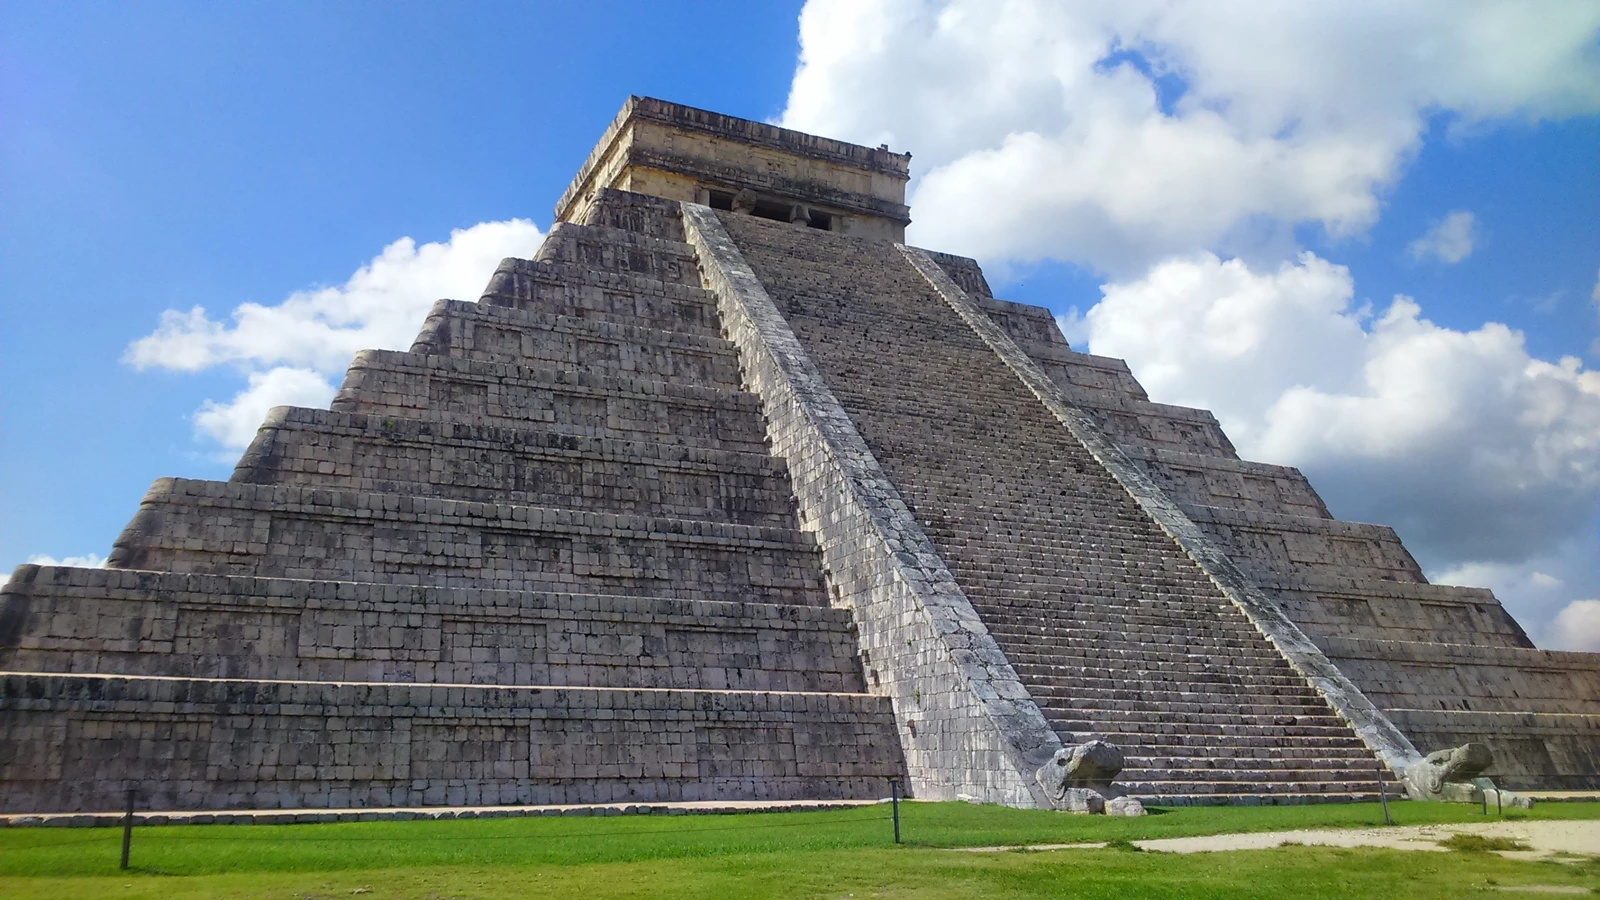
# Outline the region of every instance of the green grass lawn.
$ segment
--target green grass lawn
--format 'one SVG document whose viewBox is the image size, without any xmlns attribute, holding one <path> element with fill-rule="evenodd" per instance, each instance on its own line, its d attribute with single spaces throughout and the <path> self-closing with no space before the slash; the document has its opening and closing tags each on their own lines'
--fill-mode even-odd
<svg viewBox="0 0 1600 900">
<path fill-rule="evenodd" d="M 118 872 L 120 829 L 0 829 L 0 898 L 160 898 L 171 897 L 297 898 L 367 896 L 373 898 L 656 897 L 1295 897 L 1454 897 L 1514 884 L 1600 887 L 1600 863 L 1513 862 L 1491 853 L 1431 853 L 1298 847 L 1185 856 L 1113 850 L 955 854 L 941 848 L 1135 839 L 1250 831 L 1380 825 L 1383 817 L 1377 804 L 1162 810 L 1140 819 L 1076 816 L 955 803 L 902 805 L 903 846 L 893 846 L 887 806 L 816 812 L 673 817 L 539 818 L 256 826 L 166 826 L 135 829 L 131 872 Z M 1399 825 L 1484 820 L 1476 807 L 1398 802 L 1392 809 Z M 1600 819 L 1600 804 L 1543 804 L 1520 817 Z"/>
</svg>

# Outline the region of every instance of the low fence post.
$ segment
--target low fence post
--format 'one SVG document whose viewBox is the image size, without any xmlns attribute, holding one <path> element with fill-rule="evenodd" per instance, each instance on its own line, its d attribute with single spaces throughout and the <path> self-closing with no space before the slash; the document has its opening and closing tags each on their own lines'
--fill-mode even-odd
<svg viewBox="0 0 1600 900">
<path fill-rule="evenodd" d="M 897 779 L 891 779 L 891 791 L 892 813 L 894 836 L 894 844 L 901 844 L 899 804 L 899 787 Z"/>
<path fill-rule="evenodd" d="M 1383 767 L 1380 765 L 1377 770 L 1377 777 L 1384 817 L 1386 825 L 1393 825 L 1387 802 L 1386 789 L 1383 774 Z"/>
<path fill-rule="evenodd" d="M 120 870 L 127 870 L 129 865 L 135 801 L 135 789 L 129 788 L 126 794 L 126 809 L 123 824 L 123 832 L 121 850 Z"/>
</svg>

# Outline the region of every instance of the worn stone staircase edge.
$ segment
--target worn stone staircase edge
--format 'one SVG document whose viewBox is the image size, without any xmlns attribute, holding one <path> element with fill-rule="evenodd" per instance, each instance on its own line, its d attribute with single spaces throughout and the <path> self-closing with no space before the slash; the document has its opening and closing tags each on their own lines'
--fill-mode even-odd
<svg viewBox="0 0 1600 900">
<path fill-rule="evenodd" d="M 1060 388 L 993 322 L 926 251 L 902 244 L 897 246 L 911 264 L 1052 413 L 1201 569 L 1304 678 L 1316 689 L 1385 765 L 1398 776 L 1422 756 L 1399 728 L 1349 680 L 1285 613 L 1281 606 L 1247 578 L 1155 482 L 1097 429 L 1091 419 L 1068 402 Z"/>
<path fill-rule="evenodd" d="M 749 389 L 760 397 L 776 455 L 787 462 L 805 530 L 815 532 L 834 593 L 833 603 L 854 610 L 870 689 L 890 696 L 914 796 L 932 799 L 967 797 L 1006 805 L 1049 808 L 1051 804 L 1032 775 L 1062 744 L 842 407 L 710 206 L 682 204 L 685 239 L 696 249 L 706 287 L 714 294 L 727 337 L 736 345 Z"/>
</svg>

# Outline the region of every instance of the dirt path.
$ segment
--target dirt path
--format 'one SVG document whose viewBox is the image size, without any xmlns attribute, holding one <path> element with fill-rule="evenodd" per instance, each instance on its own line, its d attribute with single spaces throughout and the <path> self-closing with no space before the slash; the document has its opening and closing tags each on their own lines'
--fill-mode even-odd
<svg viewBox="0 0 1600 900">
<path fill-rule="evenodd" d="M 1456 832 L 1513 839 L 1533 849 L 1526 851 L 1502 851 L 1513 858 L 1538 858 L 1559 852 L 1600 856 L 1600 821 L 1522 820 L 1472 823 L 1357 829 L 1327 829 L 1240 834 L 1134 841 L 1142 849 L 1165 852 L 1188 853 L 1243 849 L 1265 849 L 1286 843 L 1346 847 L 1384 847 L 1409 850 L 1446 851 L 1438 843 Z"/>
<path fill-rule="evenodd" d="M 1516 859 L 1540 859 L 1560 853 L 1600 856 L 1600 821 L 1540 820 L 1536 821 L 1509 821 L 1354 829 L 1322 829 L 1249 833 L 1132 841 L 1135 846 L 1148 851 L 1179 853 L 1190 853 L 1274 848 L 1286 844 L 1344 847 L 1379 847 L 1407 850 L 1447 852 L 1439 843 L 1455 833 L 1475 834 L 1487 838 L 1509 838 L 1532 848 L 1525 851 L 1499 851 L 1503 856 Z M 962 852 L 996 852 L 1019 849 L 1040 851 L 1105 847 L 1105 843 L 1079 843 L 1000 847 L 962 848 Z"/>
</svg>

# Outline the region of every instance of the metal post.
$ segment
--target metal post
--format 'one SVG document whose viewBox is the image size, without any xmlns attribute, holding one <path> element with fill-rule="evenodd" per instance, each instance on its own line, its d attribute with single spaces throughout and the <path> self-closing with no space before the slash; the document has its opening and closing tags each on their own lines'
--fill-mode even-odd
<svg viewBox="0 0 1600 900">
<path fill-rule="evenodd" d="M 894 843 L 901 844 L 899 804 L 899 788 L 897 779 L 891 779 L 892 819 L 893 817 L 894 839 Z"/>
<path fill-rule="evenodd" d="M 1377 770 L 1377 777 L 1384 817 L 1386 825 L 1393 825 L 1388 806 L 1382 766 L 1380 765 Z"/>
<path fill-rule="evenodd" d="M 1497 804 L 1497 815 L 1503 817 L 1503 810 L 1501 789 L 1497 787 L 1495 789 Z"/>
<path fill-rule="evenodd" d="M 1480 795 L 1482 806 L 1481 814 L 1487 816 L 1487 792 L 1480 789 Z"/>
<path fill-rule="evenodd" d="M 126 871 L 129 867 L 129 861 L 133 823 L 135 796 L 134 788 L 128 788 L 126 798 L 126 810 L 123 823 L 123 830 L 120 868 Z"/>
</svg>

